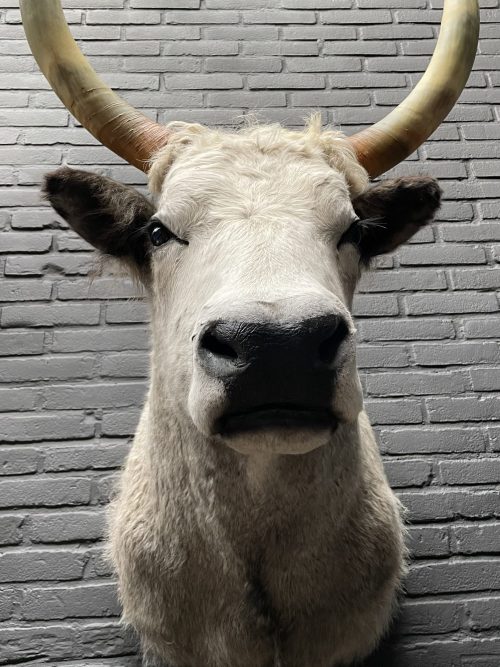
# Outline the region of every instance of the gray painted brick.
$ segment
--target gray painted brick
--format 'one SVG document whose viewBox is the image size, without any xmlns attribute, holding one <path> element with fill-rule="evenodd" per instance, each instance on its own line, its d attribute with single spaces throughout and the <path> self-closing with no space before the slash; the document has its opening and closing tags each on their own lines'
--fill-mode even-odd
<svg viewBox="0 0 500 667">
<path fill-rule="evenodd" d="M 491 316 L 488 319 L 482 318 L 467 319 L 464 324 L 464 332 L 466 337 L 471 338 L 497 338 L 500 325 L 500 318 Z"/>
<path fill-rule="evenodd" d="M 496 458 L 482 458 L 475 460 L 463 460 L 443 461 L 438 464 L 440 479 L 443 484 L 448 484 L 452 485 L 456 484 L 463 485 L 486 484 L 496 484 L 500 474 L 500 459 Z"/>
<path fill-rule="evenodd" d="M 53 507 L 65 505 L 84 505 L 90 502 L 90 480 L 83 478 L 67 478 L 45 478 L 31 479 L 27 485 L 22 479 L 14 480 L 0 480 L 0 507 L 4 508 L 17 507 Z"/>
<path fill-rule="evenodd" d="M 330 9 L 332 5 L 331 0 L 281 0 L 281 5 L 286 8 L 293 9 L 312 9 L 316 10 L 321 9 Z M 345 8 L 349 8 L 353 5 L 351 0 L 336 0 L 335 5 L 338 9 Z M 270 0 L 256 0 L 259 2 L 268 1 Z"/>
<path fill-rule="evenodd" d="M 62 513 L 39 513 L 31 515 L 26 529 L 31 541 L 39 543 L 55 543 L 99 540 L 104 536 L 105 528 L 104 512 L 100 510 L 94 509 L 90 511 L 66 511 Z M 20 523 L 22 518 L 10 517 L 11 521 L 16 520 Z M 16 527 L 17 532 L 20 529 Z"/>
<path fill-rule="evenodd" d="M 200 5 L 200 0 L 130 0 L 130 7 L 134 8 L 149 9 L 156 9 L 185 8 L 198 9 Z"/>
<path fill-rule="evenodd" d="M 164 78 L 166 87 L 173 90 L 178 89 L 184 90 L 187 89 L 226 89 L 243 88 L 243 80 L 239 74 L 231 73 L 219 74 L 221 73 L 213 73 L 209 74 L 191 74 L 187 75 L 173 74 L 166 75 Z"/>
<path fill-rule="evenodd" d="M 363 346 L 359 345 L 357 351 L 357 363 L 359 368 L 364 369 L 364 368 L 405 367 L 409 365 L 408 349 L 402 346 L 391 345 L 371 346 Z"/>
<path fill-rule="evenodd" d="M 13 589 L 2 589 L 0 593 L 0 620 L 9 620 L 11 617 L 14 609 L 14 605 L 16 600 L 16 591 Z"/>
<path fill-rule="evenodd" d="M 239 14 L 235 11 L 206 11 L 202 10 L 197 12 L 185 11 L 171 11 L 166 14 L 167 23 L 184 25 L 193 23 L 198 24 L 227 24 L 238 23 L 239 19 Z"/>
<path fill-rule="evenodd" d="M 369 104 L 369 97 L 368 93 L 359 91 L 337 91 L 309 91 L 292 93 L 291 98 L 294 105 L 303 106 L 321 107 L 323 106 L 328 107 L 345 105 L 350 106 L 365 105 Z"/>
<path fill-rule="evenodd" d="M 449 639 L 404 643 L 398 644 L 398 657 L 402 660 L 405 667 L 420 667 L 424 664 L 435 665 L 442 667 L 454 667 L 461 662 L 471 667 L 496 667 L 500 653 L 500 642 L 495 638 L 478 639 L 474 638 L 465 638 L 458 642 L 454 639 Z"/>
<path fill-rule="evenodd" d="M 320 89 L 325 87 L 325 76 L 318 74 L 292 74 L 283 73 L 275 75 L 270 74 L 248 75 L 248 85 L 250 89 Z"/>
<path fill-rule="evenodd" d="M 426 401 L 431 421 L 432 422 L 486 421 L 500 419 L 500 398 L 498 395 L 490 397 L 474 397 L 438 398 L 428 398 Z"/>
<path fill-rule="evenodd" d="M 99 321 L 100 308 L 98 304 L 73 305 L 67 304 L 53 304 L 47 305 L 7 306 L 2 309 L 1 318 L 1 324 L 5 327 L 29 327 L 52 326 L 79 325 L 88 325 L 97 324 Z"/>
<path fill-rule="evenodd" d="M 19 582 L 39 580 L 57 580 L 64 581 L 78 579 L 82 577 L 87 557 L 85 553 L 72 550 L 70 551 L 56 550 L 20 549 L 10 550 L 0 555 L 0 582 Z"/>
<path fill-rule="evenodd" d="M 384 469 L 390 484 L 393 488 L 397 488 L 415 486 L 423 486 L 429 481 L 432 467 L 431 462 L 423 459 L 414 459 L 395 460 L 393 459 L 384 461 Z"/>
<path fill-rule="evenodd" d="M 131 410 L 121 411 L 107 412 L 103 415 L 102 426 L 102 433 L 106 436 L 131 436 L 135 431 L 139 418 L 139 412 Z"/>
<path fill-rule="evenodd" d="M 419 294 L 407 296 L 406 299 L 408 314 L 413 315 L 434 315 L 438 313 L 450 314 L 465 313 L 471 313 L 494 312 L 499 309 L 494 293 L 477 293 L 473 294 L 469 292 L 457 293 L 453 294 L 449 293 L 443 294 Z"/>
<path fill-rule="evenodd" d="M 27 620 L 39 620 L 77 618 L 106 617 L 119 615 L 119 607 L 117 599 L 115 585 L 111 583 L 88 583 L 70 587 L 54 587 L 32 588 L 24 598 L 21 607 L 21 617 Z"/>
<path fill-rule="evenodd" d="M 500 268 L 492 268 L 479 272 L 474 269 L 467 269 L 455 270 L 451 272 L 452 284 L 455 289 L 494 290 L 500 289 Z"/>
<path fill-rule="evenodd" d="M 62 356 L 46 356 L 38 358 L 31 357 L 25 358 L 0 359 L 0 382 L 12 382 L 58 380 L 64 380 L 70 378 L 87 378 L 92 375 L 95 363 L 94 356 L 68 357 Z"/>
<path fill-rule="evenodd" d="M 145 392 L 145 383 L 122 383 L 77 384 L 52 386 L 43 390 L 44 407 L 51 410 L 64 409 L 72 409 L 122 407 L 134 406 L 141 403 Z M 137 372 L 136 366 L 125 359 L 120 367 L 124 375 L 131 375 Z M 103 375 L 116 375 L 112 368 L 111 371 L 103 371 Z"/>
<path fill-rule="evenodd" d="M 333 57 L 313 58 L 287 58 L 288 68 L 290 72 L 327 72 L 350 71 L 361 71 L 362 68 L 361 59 L 353 57 L 342 57 L 337 56 Z"/>
<path fill-rule="evenodd" d="M 358 289 L 361 292 L 383 292 L 429 290 L 441 290 L 447 288 L 446 278 L 443 271 L 429 270 L 410 271 L 408 270 L 392 270 L 390 271 L 378 271 L 365 273 L 360 282 Z"/>
<path fill-rule="evenodd" d="M 421 593 L 450 593 L 467 591 L 496 590 L 500 589 L 500 571 L 498 559 L 490 558 L 480 558 L 464 561 L 454 561 L 416 565 L 412 567 L 406 581 L 406 588 L 410 595 L 417 591 Z"/>
<path fill-rule="evenodd" d="M 140 25 L 145 24 L 160 24 L 161 15 L 159 11 L 133 11 L 135 12 L 123 11 L 89 10 L 86 14 L 86 20 L 89 25 L 96 24 L 136 24 Z"/>
<path fill-rule="evenodd" d="M 401 621 L 400 631 L 411 635 L 440 634 L 453 632 L 460 629 L 462 621 L 462 605 L 454 601 L 438 601 L 426 600 L 424 601 L 409 601 L 404 606 Z"/>
<path fill-rule="evenodd" d="M 84 439 L 93 436 L 95 429 L 94 423 L 79 412 L 53 413 L 48 412 L 26 415 L 7 414 L 2 417 L 2 429 L 0 433 L 0 442 L 36 442 L 48 439 L 63 440 L 75 437 Z"/>
<path fill-rule="evenodd" d="M 101 373 L 103 377 L 137 377 L 142 378 L 148 376 L 149 366 L 149 355 L 141 352 L 132 353 L 110 354 L 105 357 L 102 362 Z M 141 386 L 141 392 L 143 391 Z"/>
<path fill-rule="evenodd" d="M 210 105 L 217 106 L 244 108 L 275 107 L 273 106 L 282 107 L 286 106 L 286 96 L 282 92 L 270 91 L 265 91 L 250 93 L 247 91 L 237 91 L 220 91 L 208 93 L 208 100 Z"/>
<path fill-rule="evenodd" d="M 108 351 L 118 351 L 145 350 L 149 349 L 149 330 L 142 327 L 115 327 L 111 329 L 81 329 L 61 331 L 55 331 L 51 348 L 53 352 Z M 0 333 L 0 341 L 2 340 Z"/>
<path fill-rule="evenodd" d="M 484 218 L 497 218 L 500 214 L 500 202 L 494 201 L 486 201 L 480 203 L 480 207 Z"/>
<path fill-rule="evenodd" d="M 401 400 L 397 399 L 373 400 L 365 400 L 365 407 L 372 423 L 374 424 L 419 423 L 422 421 L 422 413 L 421 402 L 418 400 L 405 398 Z"/>
<path fill-rule="evenodd" d="M 216 26 L 210 26 L 204 29 L 204 35 L 206 39 L 215 40 L 224 39 L 237 40 L 274 40 L 278 39 L 279 33 L 277 27 L 266 25 L 251 25 L 253 26 L 243 25 L 239 26 L 233 25 L 220 25 Z M 302 25 L 300 29 L 302 30 Z"/>
<path fill-rule="evenodd" d="M 141 295 L 141 290 L 132 281 L 125 278 L 96 278 L 92 280 L 82 280 L 62 281 L 58 283 L 57 294 L 57 299 L 62 300 L 99 299 L 124 299 L 133 298 Z"/>
<path fill-rule="evenodd" d="M 143 323 L 149 321 L 149 309 L 145 304 L 129 302 L 124 304 L 119 303 L 106 306 L 106 322 L 111 324 L 132 323 Z M 94 322 L 90 322 L 91 325 Z"/>
<path fill-rule="evenodd" d="M 497 368 L 475 368 L 470 371 L 472 380 L 472 384 L 475 391 L 491 391 L 500 390 L 500 374 Z"/>
<path fill-rule="evenodd" d="M 457 394 L 462 393 L 468 389 L 469 382 L 465 371 L 454 371 L 452 372 L 413 372 L 409 374 L 405 372 L 394 372 L 372 373 L 367 377 L 366 388 L 368 394 L 376 396 L 397 396 L 439 394 Z"/>
<path fill-rule="evenodd" d="M 382 452 L 392 454 L 421 454 L 444 453 L 481 452 L 485 451 L 485 437 L 481 430 L 472 428 L 456 428 L 452 427 L 440 428 L 430 428 L 398 428 L 391 430 L 383 429 L 380 434 L 380 441 Z"/>
<path fill-rule="evenodd" d="M 21 411 L 34 409 L 36 401 L 39 396 L 39 391 L 37 388 L 25 387 L 21 388 L 3 387 L 0 390 L 0 412 Z"/>
<path fill-rule="evenodd" d="M 0 545 L 2 546 L 19 544 L 23 540 L 22 527 L 24 516 L 16 515 L 10 515 L 0 515 Z"/>
<path fill-rule="evenodd" d="M 492 521 L 493 522 L 483 523 L 477 522 L 473 524 L 459 525 L 452 527 L 451 531 L 452 537 L 453 551 L 460 554 L 495 553 L 500 551 L 500 522 Z"/>
<path fill-rule="evenodd" d="M 352 312 L 357 317 L 370 317 L 393 316 L 399 314 L 399 307 L 397 299 L 395 295 L 377 295 L 371 294 L 369 295 L 357 294 L 354 299 Z"/>
<path fill-rule="evenodd" d="M 355 9 L 344 10 L 321 11 L 320 15 L 320 19 L 322 23 L 344 24 L 344 23 L 356 25 L 369 24 L 384 24 L 392 22 L 392 17 L 390 11 L 386 10 L 353 10 Z"/>
<path fill-rule="evenodd" d="M 51 225 L 57 216 L 53 212 L 46 210 L 20 209 L 22 210 L 14 210 L 12 217 L 11 226 L 15 229 L 36 229 Z M 43 130 L 42 133 L 45 134 L 47 130 Z"/>
<path fill-rule="evenodd" d="M 417 558 L 444 557 L 449 555 L 450 551 L 450 530 L 447 526 L 437 525 L 435 526 L 409 527 L 407 543 L 412 558 Z"/>
<path fill-rule="evenodd" d="M 291 26 L 282 28 L 282 35 L 285 40 L 315 40 L 319 39 L 330 40 L 354 40 L 356 37 L 356 28 L 344 25 L 316 25 L 312 27 L 305 25 L 298 27 Z"/>
<path fill-rule="evenodd" d="M 7 234 L 2 234 L 0 252 L 5 253 L 25 252 L 28 253 L 43 253 L 50 249 L 52 242 L 52 234 L 40 234 L 17 232 L 11 232 Z"/>
<path fill-rule="evenodd" d="M 473 363 L 492 362 L 499 359 L 500 348 L 498 343 L 493 341 L 483 342 L 471 342 L 461 341 L 456 343 L 414 344 L 414 350 L 416 362 L 420 365 L 427 366 L 443 366 L 453 364 L 466 364 Z"/>
<path fill-rule="evenodd" d="M 463 245 L 453 245 L 449 243 L 445 245 L 437 244 L 431 247 L 414 245 L 404 246 L 400 249 L 399 254 L 401 264 L 409 266 L 422 265 L 436 265 L 440 266 L 448 264 L 481 264 L 486 262 L 484 249 L 479 247 Z"/>
<path fill-rule="evenodd" d="M 206 72 L 280 72 L 282 69 L 282 63 L 279 58 L 265 57 L 243 57 L 241 56 L 237 58 L 229 57 L 210 57 L 205 60 Z"/>
<path fill-rule="evenodd" d="M 184 41 L 168 42 L 162 45 L 162 52 L 164 55 L 177 56 L 184 56 L 188 55 L 199 56 L 233 56 L 238 54 L 238 41 L 210 40 L 205 40 L 201 41 L 195 40 Z M 271 44 L 279 45 L 279 42 L 272 42 Z M 260 41 L 255 44 L 262 44 Z M 251 55 L 260 55 L 257 53 Z M 139 42 L 141 45 L 143 42 Z M 147 44 L 150 42 L 144 42 Z"/>
<path fill-rule="evenodd" d="M 333 41 L 325 43 L 323 53 L 329 55 L 359 55 L 363 56 L 370 55 L 391 55 L 395 56 L 397 52 L 397 48 L 395 44 L 388 42 L 378 41 L 364 42 L 358 41 L 346 42 L 338 42 Z"/>
<path fill-rule="evenodd" d="M 491 447 L 493 451 L 500 451 L 500 427 L 491 426 L 487 428 L 488 436 L 491 442 Z"/>
<path fill-rule="evenodd" d="M 480 223 L 478 224 L 468 224 L 460 225 L 456 224 L 450 225 L 441 225 L 440 230 L 442 237 L 445 241 L 457 241 L 461 242 L 468 241 L 480 242 L 487 241 L 495 241 L 500 235 L 500 223 Z"/>
<path fill-rule="evenodd" d="M 257 55 L 276 54 L 295 56 L 310 56 L 319 54 L 319 46 L 317 42 L 308 41 L 294 42 L 290 41 L 274 42 L 267 42 L 265 43 L 256 41 L 247 43 L 242 45 L 242 54 Z"/>
<path fill-rule="evenodd" d="M 163 25 L 159 26 L 153 25 L 139 25 L 135 26 L 125 26 L 125 36 L 127 40 L 159 40 L 163 41 L 181 39 L 200 39 L 200 28 L 196 26 L 181 26 Z"/>
<path fill-rule="evenodd" d="M 498 629 L 499 625 L 500 611 L 500 596 L 497 595 L 493 596 L 488 595 L 484 597 L 467 600 L 465 606 L 468 619 L 468 625 L 473 631 L 477 632 L 483 630 Z"/>
<path fill-rule="evenodd" d="M 167 56 L 165 57 L 157 56 L 155 57 L 133 57 L 127 58 L 125 65 L 125 70 L 133 72 L 158 72 L 162 73 L 169 72 L 201 72 L 201 59 L 191 57 Z"/>
<path fill-rule="evenodd" d="M 77 624 L 60 624 L 16 625 L 0 628 L 0 643 L 4 648 L 2 658 L 4 666 L 23 658 L 32 662 L 36 659 L 48 657 L 53 661 L 70 660 L 74 658 L 104 657 L 120 655 L 130 655 L 134 647 L 134 641 L 129 631 L 120 626 L 118 622 L 114 623 L 99 621 Z"/>
<path fill-rule="evenodd" d="M 278 25 L 283 24 L 311 24 L 316 22 L 316 17 L 314 12 L 310 11 L 284 11 L 272 9 L 265 9 L 256 11 L 251 10 L 242 12 L 242 17 L 245 24 L 274 24 Z M 237 16 L 234 22 L 237 22 Z"/>
<path fill-rule="evenodd" d="M 0 448 L 0 476 L 15 475 L 29 474 L 37 472 L 40 461 L 40 451 L 32 448 L 24 448 L 19 450 L 19 448 Z"/>
<path fill-rule="evenodd" d="M 392 320 L 388 319 L 380 320 L 369 320 L 358 323 L 358 331 L 363 341 L 373 341 L 426 340 L 454 338 L 455 334 L 453 323 L 451 319 L 432 319 L 428 318 L 414 319 L 404 319 Z"/>
<path fill-rule="evenodd" d="M 475 490 L 466 489 L 454 490 L 430 489 L 425 488 L 417 491 L 406 491 L 398 493 L 399 498 L 408 511 L 407 519 L 412 523 L 431 522 L 441 520 L 450 520 L 456 518 L 483 519 L 500 516 L 499 508 L 500 492 L 495 490 Z"/>
<path fill-rule="evenodd" d="M 95 263 L 93 253 L 73 253 L 69 254 L 57 253 L 46 253 L 42 255 L 12 255 L 7 257 L 4 271 L 6 276 L 12 277 L 17 276 L 41 276 L 46 274 L 87 275 L 91 270 Z"/>
<path fill-rule="evenodd" d="M 128 451 L 129 447 L 126 442 L 117 443 L 113 442 L 101 442 L 95 445 L 87 444 L 83 445 L 76 443 L 70 445 L 59 446 L 53 445 L 47 450 L 44 461 L 44 470 L 47 472 L 59 472 L 63 471 L 113 469 L 117 468 L 121 466 Z"/>
</svg>

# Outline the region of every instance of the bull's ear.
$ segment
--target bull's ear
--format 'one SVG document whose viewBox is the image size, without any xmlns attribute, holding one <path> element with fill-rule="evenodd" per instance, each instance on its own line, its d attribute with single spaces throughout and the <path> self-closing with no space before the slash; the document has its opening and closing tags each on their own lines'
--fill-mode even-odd
<svg viewBox="0 0 500 667">
<path fill-rule="evenodd" d="M 52 206 L 78 234 L 100 251 L 124 259 L 134 260 L 138 265 L 142 265 L 146 257 L 146 236 L 143 232 L 155 210 L 147 198 L 134 189 L 99 175 L 63 167 L 45 177 L 42 193 Z"/>
<path fill-rule="evenodd" d="M 344 241 L 355 242 L 358 246 L 362 259 L 367 262 L 374 256 L 392 251 L 410 238 L 424 226 L 431 222 L 440 205 L 442 192 L 436 180 L 429 177 L 402 177 L 396 179 L 383 181 L 370 188 L 353 201 L 353 207 L 359 219 L 348 232 L 351 238 L 346 237 Z"/>
</svg>

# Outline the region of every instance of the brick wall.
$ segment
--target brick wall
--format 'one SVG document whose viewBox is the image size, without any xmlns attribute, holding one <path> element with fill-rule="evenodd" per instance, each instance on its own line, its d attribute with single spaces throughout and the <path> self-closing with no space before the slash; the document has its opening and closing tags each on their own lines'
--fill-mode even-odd
<svg viewBox="0 0 500 667">
<path fill-rule="evenodd" d="M 145 178 L 96 143 L 64 110 L 37 70 L 24 39 L 16 0 L 0 0 L 0 274 L 0 410 L 0 665 L 136 665 L 134 641 L 119 624 L 114 585 L 102 554 L 104 515 L 116 471 L 126 453 L 144 395 L 147 366 L 147 310 L 128 281 L 101 271 L 91 284 L 87 278 L 93 262 L 89 246 L 78 238 L 39 200 L 41 175 L 62 163 L 96 170 L 125 182 L 143 187 Z M 482 40 L 474 71 L 459 104 L 428 143 L 396 170 L 401 174 L 429 173 L 440 178 L 446 197 L 438 222 L 364 277 L 355 305 L 360 339 L 359 360 L 369 412 L 378 432 L 389 478 L 408 510 L 410 544 L 414 560 L 407 582 L 408 597 L 398 627 L 375 663 L 378 667 L 492 667 L 500 665 L 500 447 L 499 301 L 495 291 L 500 285 L 500 124 L 500 13 L 497 0 L 482 0 Z M 224 126 L 249 109 L 262 108 L 262 118 L 295 126 L 314 108 L 349 134 L 381 117 L 405 96 L 424 70 L 433 47 L 442 1 L 434 0 L 202 0 L 152 0 L 65 0 L 67 17 L 82 48 L 105 79 L 135 105 L 162 122 L 177 118 Z"/>
</svg>

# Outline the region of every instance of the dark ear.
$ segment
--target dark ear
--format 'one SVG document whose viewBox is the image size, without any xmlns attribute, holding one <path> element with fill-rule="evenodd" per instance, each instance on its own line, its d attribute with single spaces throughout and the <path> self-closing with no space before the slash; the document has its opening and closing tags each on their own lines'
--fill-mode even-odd
<svg viewBox="0 0 500 667">
<path fill-rule="evenodd" d="M 352 236 L 345 241 L 356 242 L 363 260 L 367 262 L 374 256 L 384 253 L 390 252 L 413 236 L 421 228 L 431 222 L 440 205 L 441 190 L 436 180 L 429 177 L 405 177 L 383 181 L 369 189 L 354 200 L 353 207 L 360 220 L 356 223 L 357 229 L 352 228 L 346 233 Z"/>
<path fill-rule="evenodd" d="M 87 172 L 64 167 L 46 175 L 42 193 L 58 214 L 62 216 L 76 232 L 100 251 L 122 258 L 131 258 L 141 266 L 146 257 L 146 239 L 143 231 L 155 211 L 154 206 L 141 194 L 134 189 L 123 185 L 108 178 Z"/>
</svg>

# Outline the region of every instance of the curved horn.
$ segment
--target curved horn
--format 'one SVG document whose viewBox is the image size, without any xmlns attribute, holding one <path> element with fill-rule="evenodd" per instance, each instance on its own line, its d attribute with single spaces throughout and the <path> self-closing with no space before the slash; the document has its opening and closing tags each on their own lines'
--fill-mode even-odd
<svg viewBox="0 0 500 667">
<path fill-rule="evenodd" d="M 435 130 L 449 113 L 465 86 L 474 62 L 477 46 L 479 30 L 479 10 L 477 0 L 445 0 L 440 33 L 432 58 L 425 73 L 417 85 L 405 100 L 381 121 L 349 138 L 360 162 L 372 177 L 378 176 L 402 161 L 418 148 Z"/>
<path fill-rule="evenodd" d="M 58 96 L 70 112 L 80 121 L 82 125 L 104 145 L 131 164 L 144 171 L 149 170 L 148 162 L 153 153 L 168 142 L 169 134 L 167 129 L 136 110 L 124 101 L 101 80 L 80 51 L 70 32 L 64 17 L 60 0 L 21 0 L 20 5 L 23 24 L 31 50 L 41 70 Z"/>
</svg>

